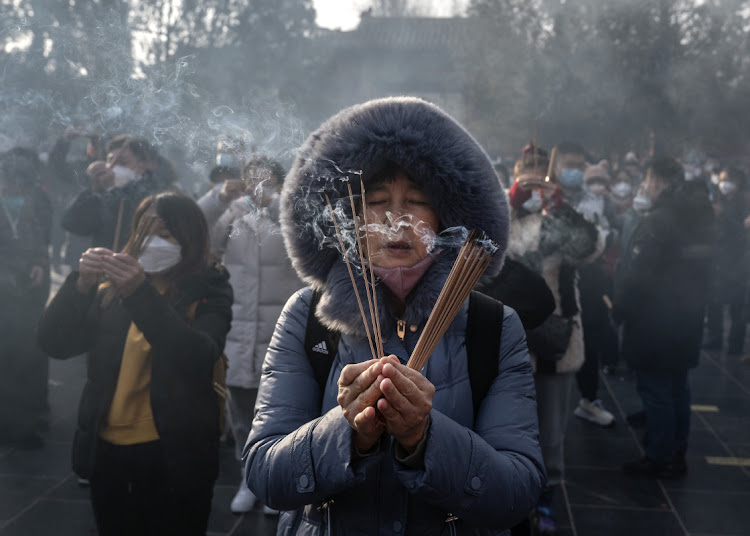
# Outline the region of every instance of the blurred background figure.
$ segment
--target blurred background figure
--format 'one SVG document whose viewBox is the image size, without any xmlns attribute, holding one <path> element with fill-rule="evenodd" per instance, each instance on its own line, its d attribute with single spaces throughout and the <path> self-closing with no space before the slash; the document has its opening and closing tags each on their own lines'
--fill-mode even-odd
<svg viewBox="0 0 750 536">
<path fill-rule="evenodd" d="M 230 136 L 226 136 L 217 141 L 216 154 L 216 161 L 215 163 L 217 167 L 228 168 L 242 169 L 244 162 L 248 155 L 246 153 L 247 149 L 244 140 Z"/>
<path fill-rule="evenodd" d="M 230 137 L 226 137 L 219 140 L 216 146 L 215 159 L 215 164 L 209 174 L 209 180 L 212 189 L 220 192 L 227 181 L 242 181 L 242 169 L 246 158 L 244 141 L 240 139 Z"/>
<path fill-rule="evenodd" d="M 556 153 L 552 171 L 554 179 L 558 185 L 564 201 L 573 207 L 577 207 L 580 202 L 586 194 L 584 187 L 584 178 L 583 174 L 587 166 L 584 149 L 580 144 L 575 142 L 563 141 L 555 147 Z"/>
<path fill-rule="evenodd" d="M 132 236 L 120 254 L 106 248 L 91 248 L 82 255 L 79 271 L 72 272 L 46 309 L 39 325 L 39 344 L 52 356 L 63 360 L 88 351 L 88 380 L 81 398 L 73 450 L 73 468 L 77 474 L 90 480 L 92 503 L 99 535 L 170 534 L 205 535 L 219 463 L 220 415 L 224 407 L 214 387 L 215 373 L 231 323 L 232 290 L 225 270 L 210 261 L 208 230 L 205 218 L 193 200 L 180 194 L 166 193 L 146 198 L 135 211 Z"/>
<path fill-rule="evenodd" d="M 65 231 L 61 221 L 64 211 L 88 181 L 86 170 L 91 163 L 103 157 L 104 150 L 102 138 L 89 127 L 81 126 L 77 127 L 69 126 L 56 141 L 48 155 L 46 177 L 53 210 L 52 216 L 51 249 L 51 264 L 56 271 L 60 271 L 60 265 L 65 264 L 76 270 L 81 253 L 89 247 L 91 239 Z"/>
<path fill-rule="evenodd" d="M 680 478 L 687 473 L 686 457 L 690 424 L 690 391 L 687 372 L 698 364 L 713 248 L 713 213 L 706 193 L 702 194 L 685 182 L 683 167 L 672 158 L 657 158 L 650 167 L 638 197 L 642 215 L 628 249 L 623 252 L 626 269 L 614 303 L 613 316 L 623 327 L 622 355 L 635 372 L 637 389 L 645 411 L 647 440 L 644 457 L 623 464 L 622 469 L 626 474 L 656 478 Z"/>
<path fill-rule="evenodd" d="M 706 317 L 706 337 L 703 348 L 720 351 L 724 346 L 724 323 L 725 307 L 728 308 L 730 324 L 726 348 L 728 355 L 738 355 L 743 352 L 746 330 L 746 320 L 744 314 L 748 271 L 747 266 L 747 230 L 744 223 L 748 215 L 748 207 L 745 195 L 745 174 L 739 168 L 726 168 L 719 173 L 718 195 L 713 204 L 716 221 L 716 239 L 711 288 Z"/>
<path fill-rule="evenodd" d="M 615 209 L 617 215 L 625 214 L 632 206 L 632 201 L 635 195 L 637 187 L 633 182 L 629 174 L 623 170 L 619 170 L 616 174 L 609 189 L 609 195 Z"/>
<path fill-rule="evenodd" d="M 554 178 L 550 181 L 545 180 L 550 166 L 548 152 L 531 144 L 524 148 L 522 157 L 516 162 L 514 169 L 514 182 L 509 191 L 509 203 L 512 209 L 508 257 L 521 263 L 542 277 L 553 295 L 555 303 L 554 313 L 535 329 L 527 331 L 527 341 L 533 365 L 540 435 L 539 440 L 548 477 L 548 486 L 543 492 L 531 517 L 532 530 L 539 534 L 554 534 L 557 529 L 557 517 L 553 509 L 555 496 L 564 477 L 564 445 L 575 373 L 580 369 L 584 362 L 584 347 L 578 284 L 577 266 L 596 251 L 597 228 L 564 200 L 561 186 Z"/>
<path fill-rule="evenodd" d="M 227 337 L 226 354 L 229 360 L 227 384 L 230 393 L 228 406 L 240 476 L 240 486 L 230 505 L 232 512 L 238 514 L 251 511 L 257 500 L 242 477 L 241 453 L 250 431 L 261 372 L 261 367 L 279 315 L 290 296 L 303 286 L 289 260 L 280 231 L 279 218 L 279 194 L 285 174 L 281 164 L 267 156 L 254 156 L 244 164 L 241 180 L 230 178 L 204 195 L 198 202 L 207 218 L 211 232 L 211 249 L 215 257 L 223 262 L 230 274 L 235 291 L 232 328 Z M 230 173 L 238 161 L 224 157 L 228 153 L 222 153 L 216 160 L 228 165 L 219 167 L 222 173 Z M 277 513 L 264 506 L 265 513 Z"/>
<path fill-rule="evenodd" d="M 635 152 L 630 151 L 625 155 L 621 168 L 626 172 L 634 186 L 640 185 L 644 178 L 644 174 L 637 156 Z"/>
<path fill-rule="evenodd" d="M 611 286 L 608 298 L 613 300 L 620 285 L 625 267 L 622 253 L 629 249 L 632 237 L 638 222 L 638 213 L 633 207 L 633 201 L 635 197 L 637 188 L 630 176 L 625 170 L 621 169 L 617 173 L 610 189 L 609 195 L 616 213 L 613 224 L 617 232 L 614 244 L 605 255 L 605 271 L 611 270 Z M 602 369 L 607 374 L 615 374 L 619 362 L 620 352 L 621 330 L 614 326 L 617 337 L 616 353 L 603 356 L 602 363 Z M 611 308 L 607 314 L 609 323 L 611 320 Z"/>
<path fill-rule="evenodd" d="M 39 185 L 42 166 L 36 153 L 28 149 L 16 147 L 0 155 L 0 269 L 0 384 L 0 443 L 25 448 L 39 448 L 43 446 L 42 435 L 47 404 L 48 359 L 36 346 L 36 327 L 50 290 L 48 245 L 50 241 L 51 205 L 48 198 Z"/>
<path fill-rule="evenodd" d="M 148 196 L 174 187 L 176 176 L 167 160 L 159 156 L 157 151 L 145 140 L 125 135 L 119 135 L 112 139 L 107 146 L 106 160 L 96 160 L 87 167 L 86 172 L 89 182 L 89 187 L 81 191 L 64 213 L 62 219 L 62 226 L 71 233 L 91 237 L 91 246 L 119 249 L 128 241 L 133 214 L 139 203 Z"/>
<path fill-rule="evenodd" d="M 615 244 L 617 233 L 613 226 L 616 214 L 614 206 L 608 194 L 611 180 L 608 161 L 603 160 L 597 164 L 587 166 L 583 173 L 583 193 L 575 208 L 588 221 L 595 225 L 597 230 L 597 246 L 594 254 L 585 263 L 578 267 L 581 310 L 585 355 L 584 363 L 576 375 L 577 384 L 581 397 L 573 415 L 603 427 L 613 426 L 615 420 L 614 415 L 606 409 L 598 395 L 600 364 L 615 361 L 617 352 L 617 336 L 611 325 L 605 298 L 612 295 L 611 289 L 613 272 L 612 250 Z"/>
</svg>

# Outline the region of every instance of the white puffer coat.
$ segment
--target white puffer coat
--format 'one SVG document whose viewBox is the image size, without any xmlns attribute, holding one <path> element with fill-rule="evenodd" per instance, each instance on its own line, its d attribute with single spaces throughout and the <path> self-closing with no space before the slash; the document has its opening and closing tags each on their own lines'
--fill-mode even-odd
<svg viewBox="0 0 750 536">
<path fill-rule="evenodd" d="M 214 188 L 197 201 L 206 216 L 211 234 L 212 252 L 221 256 L 230 276 L 235 295 L 232 326 L 227 338 L 225 350 L 228 359 L 227 386 L 257 389 L 260 379 L 261 367 L 279 315 L 289 297 L 303 286 L 292 266 L 286 251 L 278 222 L 278 199 L 269 208 L 257 211 L 243 197 L 229 204 L 222 203 L 218 196 L 220 188 Z"/>
</svg>

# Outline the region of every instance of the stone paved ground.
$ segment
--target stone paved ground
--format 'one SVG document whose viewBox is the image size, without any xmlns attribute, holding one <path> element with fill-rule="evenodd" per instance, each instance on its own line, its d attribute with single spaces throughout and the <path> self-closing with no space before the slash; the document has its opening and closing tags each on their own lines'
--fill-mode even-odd
<svg viewBox="0 0 750 536">
<path fill-rule="evenodd" d="M 716 352 L 703 354 L 700 367 L 690 374 L 694 406 L 690 449 L 688 454 L 689 472 L 685 479 L 678 481 L 659 481 L 627 478 L 618 470 L 621 462 L 641 455 L 640 432 L 626 426 L 625 415 L 640 408 L 629 373 L 602 377 L 601 395 L 605 405 L 616 414 L 618 422 L 614 428 L 603 429 L 573 417 L 569 421 L 566 451 L 567 474 L 563 493 L 558 495 L 557 504 L 561 535 L 589 536 L 646 535 L 737 536 L 750 534 L 750 387 L 750 365 Z M 84 359 L 76 358 L 65 362 L 52 361 L 50 371 L 50 427 L 44 448 L 32 452 L 0 447 L 0 536 L 75 535 L 96 535 L 87 489 L 79 487 L 70 469 L 70 451 L 77 406 L 85 372 Z M 208 534 L 216 536 L 262 536 L 275 534 L 275 518 L 265 516 L 259 508 L 244 516 L 233 516 L 228 509 L 236 488 L 238 476 L 232 448 L 222 448 L 221 474 L 216 485 Z"/>
</svg>

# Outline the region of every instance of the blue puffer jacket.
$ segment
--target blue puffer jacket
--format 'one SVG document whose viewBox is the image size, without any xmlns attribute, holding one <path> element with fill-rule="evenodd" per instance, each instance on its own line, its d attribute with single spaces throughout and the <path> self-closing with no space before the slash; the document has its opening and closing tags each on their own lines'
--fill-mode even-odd
<svg viewBox="0 0 750 536">
<path fill-rule="evenodd" d="M 400 459 L 398 446 L 383 437 L 376 453 L 362 457 L 352 451 L 352 431 L 337 402 L 337 381 L 344 366 L 368 360 L 371 356 L 351 281 L 336 243 L 325 196 L 340 209 L 341 217 L 351 219 L 346 170 L 361 170 L 365 187 L 383 162 L 396 165 L 426 193 L 443 229 L 459 226 L 485 231 L 500 248 L 485 277 L 492 278 L 499 272 L 508 236 L 508 205 L 487 155 L 463 128 L 434 106 L 417 99 L 397 98 L 374 101 L 342 111 L 309 136 L 284 184 L 281 200 L 281 223 L 287 250 L 300 277 L 321 293 L 315 313 L 323 325 L 342 334 L 323 394 L 316 380 L 304 346 L 312 289 L 302 289 L 289 300 L 279 319 L 264 362 L 253 426 L 245 448 L 247 484 L 263 502 L 282 511 L 278 529 L 280 535 L 470 534 L 475 535 L 502 535 L 535 505 L 545 478 L 540 450 L 532 369 L 520 320 L 513 310 L 505 307 L 502 338 L 498 352 L 498 373 L 475 418 L 468 372 L 465 340 L 468 306 L 464 306 L 436 348 L 423 372 L 436 388 L 422 459 Z M 376 285 L 385 353 L 396 355 L 405 363 L 413 351 L 457 255 L 459 244 L 440 244 L 441 252 L 407 296 L 402 311 L 394 311 L 385 285 Z M 396 321 L 405 321 L 407 328 L 403 343 L 396 334 Z M 356 278 L 360 296 L 365 296 L 363 277 Z M 350 186 L 359 193 L 358 180 Z"/>
<path fill-rule="evenodd" d="M 543 483 L 543 463 L 537 440 L 538 434 L 533 382 L 523 328 L 515 312 L 506 306 L 498 364 L 498 374 L 474 421 L 465 347 L 466 305 L 429 360 L 424 373 L 436 387 L 423 469 L 414 470 L 395 460 L 393 446 L 383 441 L 377 455 L 359 459 L 352 454 L 352 431 L 336 401 L 338 376 L 345 365 L 370 359 L 366 340 L 343 334 L 319 410 L 320 391 L 303 346 L 311 291 L 308 287 L 291 298 L 282 313 L 266 359 L 252 430 L 246 447 L 248 484 L 265 504 L 281 510 L 278 534 L 327 535 L 327 516 L 330 511 L 331 534 L 449 534 L 448 514 L 459 516 L 454 525 L 458 534 L 501 534 L 531 509 Z M 412 352 L 420 333 L 408 331 L 403 344 L 393 330 L 384 326 L 385 352 L 404 358 Z M 328 511 L 320 508 L 329 498 L 333 500 Z"/>
</svg>

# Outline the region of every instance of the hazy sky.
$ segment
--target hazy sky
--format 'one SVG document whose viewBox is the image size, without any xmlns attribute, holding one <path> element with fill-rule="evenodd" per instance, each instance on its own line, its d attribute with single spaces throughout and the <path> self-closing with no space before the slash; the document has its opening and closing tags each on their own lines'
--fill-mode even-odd
<svg viewBox="0 0 750 536">
<path fill-rule="evenodd" d="M 358 24 L 361 12 L 369 6 L 371 2 L 367 0 L 313 0 L 313 4 L 317 14 L 316 21 L 319 26 L 331 29 L 353 30 Z M 468 0 L 447 2 L 439 0 L 423 0 L 422 4 L 429 7 L 429 11 L 432 16 L 452 16 L 455 8 L 464 9 Z"/>
<path fill-rule="evenodd" d="M 319 26 L 332 29 L 350 30 L 358 25 L 360 13 L 363 9 L 363 1 L 341 0 L 313 0 L 313 4 L 317 14 L 316 21 Z"/>
</svg>

